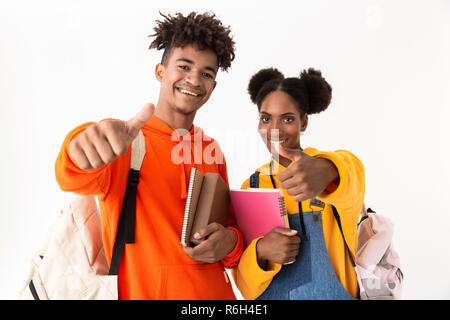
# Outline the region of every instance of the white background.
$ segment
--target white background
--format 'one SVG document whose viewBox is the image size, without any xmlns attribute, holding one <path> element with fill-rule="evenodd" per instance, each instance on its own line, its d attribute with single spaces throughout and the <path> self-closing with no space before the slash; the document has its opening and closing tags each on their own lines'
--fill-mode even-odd
<svg viewBox="0 0 450 320">
<path fill-rule="evenodd" d="M 449 145 L 450 95 L 450 1 L 238 1 L 220 5 L 212 1 L 17 1 L 0 0 L 0 106 L 1 114 L 0 137 L 1 154 L 0 243 L 0 299 L 14 299 L 20 286 L 27 259 L 35 252 L 49 225 L 72 196 L 59 190 L 54 177 L 54 163 L 64 136 L 75 126 L 89 120 L 96 121 L 108 117 L 127 119 L 133 116 L 146 101 L 157 102 L 159 84 L 154 78 L 154 67 L 160 58 L 160 52 L 148 50 L 158 10 L 167 13 L 213 10 L 225 25 L 231 25 L 236 45 L 236 58 L 229 73 L 219 73 L 217 87 L 208 103 L 198 112 L 195 123 L 220 142 L 227 159 L 231 187 L 236 188 L 258 167 L 267 161 L 268 155 L 256 132 L 257 113 L 246 92 L 249 77 L 261 68 L 275 66 L 288 76 L 296 76 L 302 68 L 313 67 L 320 69 L 333 88 L 333 99 L 328 111 L 310 117 L 309 127 L 302 139 L 302 147 L 310 146 L 325 150 L 349 149 L 363 161 L 366 171 L 366 203 L 395 222 L 394 246 L 400 254 L 405 276 L 404 299 L 450 299 L 450 242 L 448 192 L 450 185 Z"/>
</svg>

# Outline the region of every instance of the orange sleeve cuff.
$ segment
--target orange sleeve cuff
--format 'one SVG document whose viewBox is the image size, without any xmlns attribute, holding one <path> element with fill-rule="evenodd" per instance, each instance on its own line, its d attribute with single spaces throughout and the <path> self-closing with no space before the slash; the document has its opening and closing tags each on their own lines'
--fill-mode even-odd
<svg viewBox="0 0 450 320">
<path fill-rule="evenodd" d="M 233 268 L 237 266 L 238 264 L 243 251 L 243 243 L 244 245 L 243 237 L 239 230 L 234 226 L 227 226 L 227 230 L 228 229 L 235 231 L 237 236 L 237 240 L 235 246 L 232 251 L 225 256 L 221 261 L 223 265 L 227 268 Z"/>
<path fill-rule="evenodd" d="M 81 169 L 76 162 L 70 155 L 69 149 L 70 147 L 70 142 L 85 130 L 90 125 L 94 122 L 87 122 L 75 128 L 68 133 L 65 138 L 55 163 L 55 178 L 61 190 L 74 192 L 78 194 L 87 195 L 101 194 L 109 182 L 109 177 L 104 176 L 106 166 L 97 169 L 85 170 Z"/>
</svg>

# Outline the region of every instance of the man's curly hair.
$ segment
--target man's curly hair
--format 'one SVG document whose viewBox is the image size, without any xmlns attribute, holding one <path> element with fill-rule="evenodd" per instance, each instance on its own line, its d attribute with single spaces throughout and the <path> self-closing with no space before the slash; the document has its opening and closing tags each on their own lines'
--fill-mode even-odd
<svg viewBox="0 0 450 320">
<path fill-rule="evenodd" d="M 234 48 L 235 43 L 230 35 L 230 27 L 224 27 L 221 22 L 213 13 L 206 13 L 200 14 L 193 12 L 184 17 L 181 13 L 176 13 L 174 17 L 169 14 L 166 15 L 159 12 L 164 19 L 162 21 L 156 20 L 155 34 L 150 35 L 149 37 L 156 37 L 150 45 L 149 49 L 165 50 L 162 58 L 161 63 L 165 64 L 172 48 L 195 44 L 201 50 L 209 49 L 216 53 L 218 57 L 218 65 L 223 71 L 227 71 L 235 57 Z"/>
</svg>

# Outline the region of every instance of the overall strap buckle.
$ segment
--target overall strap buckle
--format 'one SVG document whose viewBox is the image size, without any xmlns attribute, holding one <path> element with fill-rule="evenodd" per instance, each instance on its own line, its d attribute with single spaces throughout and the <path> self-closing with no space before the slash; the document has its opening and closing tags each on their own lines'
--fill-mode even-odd
<svg viewBox="0 0 450 320">
<path fill-rule="evenodd" d="M 314 198 L 310 200 L 309 208 L 311 209 L 312 213 L 312 219 L 314 222 L 318 220 L 318 217 L 320 213 L 324 210 L 325 205 L 326 204 L 318 199 Z"/>
</svg>

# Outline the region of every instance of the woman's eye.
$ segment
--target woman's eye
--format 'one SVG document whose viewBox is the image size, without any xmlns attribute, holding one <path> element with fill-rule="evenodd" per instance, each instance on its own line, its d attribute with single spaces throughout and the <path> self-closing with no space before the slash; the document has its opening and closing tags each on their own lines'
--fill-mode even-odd
<svg viewBox="0 0 450 320">
<path fill-rule="evenodd" d="M 181 65 L 177 67 L 181 69 L 184 70 L 188 70 L 188 66 L 184 65 Z"/>
<path fill-rule="evenodd" d="M 292 118 L 284 118 L 283 121 L 285 123 L 290 123 L 294 121 L 294 119 Z"/>
<path fill-rule="evenodd" d="M 268 121 L 271 120 L 267 117 L 260 117 L 260 120 L 264 123 L 270 122 Z"/>
</svg>

